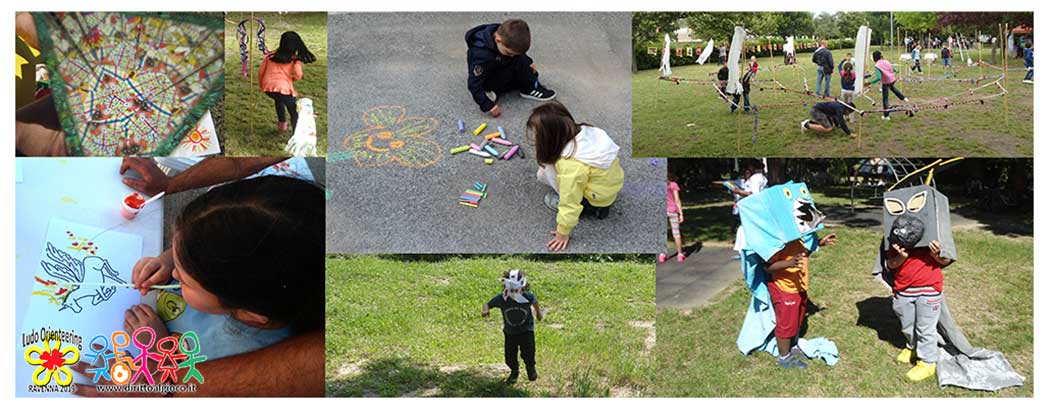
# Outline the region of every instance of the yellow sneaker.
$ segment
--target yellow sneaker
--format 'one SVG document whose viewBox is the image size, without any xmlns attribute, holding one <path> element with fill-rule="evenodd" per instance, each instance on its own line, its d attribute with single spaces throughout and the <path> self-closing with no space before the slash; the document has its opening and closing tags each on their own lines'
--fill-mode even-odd
<svg viewBox="0 0 1050 413">
<path fill-rule="evenodd" d="M 913 382 L 918 382 L 933 376 L 936 372 L 936 363 L 928 364 L 920 360 L 911 370 L 906 373 L 906 377 Z"/>
<path fill-rule="evenodd" d="M 904 364 L 911 364 L 913 354 L 912 350 L 908 348 L 904 348 L 896 358 L 897 362 Z"/>
</svg>

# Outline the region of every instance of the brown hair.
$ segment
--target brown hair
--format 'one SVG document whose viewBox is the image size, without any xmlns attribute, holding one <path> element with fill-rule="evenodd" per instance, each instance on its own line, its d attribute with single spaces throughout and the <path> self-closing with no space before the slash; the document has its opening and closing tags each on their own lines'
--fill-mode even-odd
<svg viewBox="0 0 1050 413">
<path fill-rule="evenodd" d="M 267 317 L 278 325 L 286 325 L 294 331 L 310 331 L 324 328 L 325 227 L 323 191 L 307 181 L 284 177 L 265 176 L 235 182 L 214 188 L 189 203 L 174 222 L 175 250 L 182 265 L 204 289 L 217 296 L 223 307 L 250 311 Z"/>
<path fill-rule="evenodd" d="M 536 150 L 536 161 L 541 165 L 552 165 L 558 161 L 565 146 L 575 138 L 585 124 L 576 122 L 566 107 L 557 101 L 551 101 L 534 108 L 527 122 L 527 130 Z"/>
<path fill-rule="evenodd" d="M 500 36 L 503 45 L 509 49 L 515 52 L 523 54 L 528 51 L 531 45 L 531 33 L 528 25 L 524 20 L 516 19 L 510 19 L 503 22 L 497 29 L 496 34 Z"/>
</svg>

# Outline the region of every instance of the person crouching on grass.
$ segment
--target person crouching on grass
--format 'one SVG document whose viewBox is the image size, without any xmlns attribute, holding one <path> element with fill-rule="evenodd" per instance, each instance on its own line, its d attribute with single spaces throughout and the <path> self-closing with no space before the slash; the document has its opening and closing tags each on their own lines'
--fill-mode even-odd
<svg viewBox="0 0 1050 413">
<path fill-rule="evenodd" d="M 516 269 L 507 271 L 499 280 L 504 284 L 503 292 L 498 294 L 482 307 L 481 317 L 488 317 L 490 313 L 490 308 L 500 308 L 503 322 L 505 362 L 511 371 L 506 380 L 508 384 L 516 383 L 519 375 L 518 353 L 520 348 L 521 357 L 525 364 L 528 380 L 535 381 L 538 377 L 536 369 L 535 352 L 534 319 L 542 322 L 543 316 L 537 297 L 531 292 L 523 271 Z"/>
</svg>

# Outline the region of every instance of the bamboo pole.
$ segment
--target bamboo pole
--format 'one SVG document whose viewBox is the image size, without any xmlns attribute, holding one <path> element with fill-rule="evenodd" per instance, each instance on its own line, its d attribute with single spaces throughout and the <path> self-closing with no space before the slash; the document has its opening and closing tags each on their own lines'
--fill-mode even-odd
<svg viewBox="0 0 1050 413">
<path fill-rule="evenodd" d="M 252 43 L 254 31 L 251 29 L 251 25 L 255 23 L 254 16 L 254 12 L 251 12 L 251 18 L 248 25 L 247 44 L 249 54 L 248 59 L 249 91 L 248 89 L 249 103 L 249 136 L 255 139 L 254 130 L 254 78 L 253 57 L 253 50 Z"/>
</svg>

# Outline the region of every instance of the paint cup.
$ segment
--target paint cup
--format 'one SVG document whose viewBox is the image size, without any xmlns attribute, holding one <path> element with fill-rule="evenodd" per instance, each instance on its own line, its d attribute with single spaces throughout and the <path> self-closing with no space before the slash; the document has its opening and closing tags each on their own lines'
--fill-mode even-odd
<svg viewBox="0 0 1050 413">
<path fill-rule="evenodd" d="M 130 220 L 134 219 L 143 207 L 146 201 L 138 192 L 132 193 L 124 197 L 122 201 L 122 205 L 121 214 L 125 219 Z"/>
</svg>

